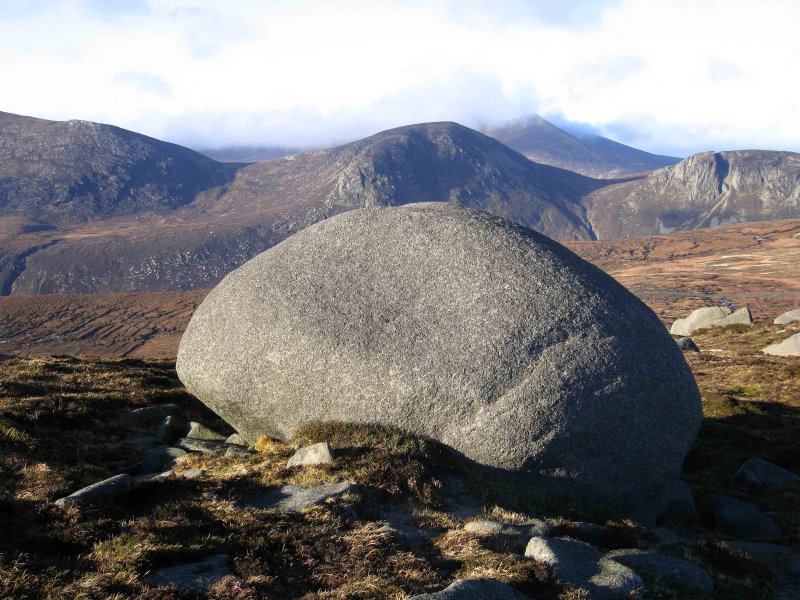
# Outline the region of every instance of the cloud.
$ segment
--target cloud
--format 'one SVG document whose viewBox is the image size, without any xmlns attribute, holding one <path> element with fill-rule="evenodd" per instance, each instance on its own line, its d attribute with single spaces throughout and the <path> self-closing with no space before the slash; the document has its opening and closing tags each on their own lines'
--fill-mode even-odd
<svg viewBox="0 0 800 600">
<path fill-rule="evenodd" d="M 387 127 L 429 120 L 456 120 L 468 125 L 500 121 L 535 112 L 588 126 L 623 142 L 664 153 L 685 154 L 710 148 L 767 147 L 800 150 L 800 107 L 792 75 L 800 61 L 800 40 L 793 29 L 800 20 L 800 5 L 788 0 L 742 1 L 634 0 L 551 3 L 541 0 L 494 3 L 478 0 L 429 2 L 389 0 L 298 1 L 136 0 L 108 3 L 91 0 L 10 1 L 0 13 L 0 77 L 4 83 L 1 110 L 50 118 L 81 118 L 109 122 L 172 141 L 205 146 L 248 144 L 318 146 L 352 139 Z"/>
</svg>

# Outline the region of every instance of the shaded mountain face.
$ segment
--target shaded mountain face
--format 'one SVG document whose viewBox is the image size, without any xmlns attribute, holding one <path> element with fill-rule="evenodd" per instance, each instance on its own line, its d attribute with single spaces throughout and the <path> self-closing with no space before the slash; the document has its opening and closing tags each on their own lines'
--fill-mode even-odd
<svg viewBox="0 0 800 600">
<path fill-rule="evenodd" d="M 338 213 L 365 206 L 401 204 L 424 201 L 450 201 L 493 212 L 560 240 L 592 239 L 594 235 L 580 199 L 609 181 L 598 181 L 557 168 L 535 164 L 491 138 L 454 123 L 432 123 L 390 130 L 344 146 L 248 165 L 222 165 L 207 158 L 209 171 L 233 176 L 194 182 L 191 199 L 181 195 L 154 205 L 139 205 L 134 197 L 114 196 L 108 205 L 65 193 L 65 201 L 9 203 L 5 211 L 21 208 L 0 218 L 0 271 L 3 292 L 21 294 L 178 290 L 211 287 L 243 262 L 308 225 Z M 117 138 L 96 137 L 97 154 L 106 158 L 105 143 L 118 144 Z M 66 203 L 77 208 L 67 213 L 48 207 Z M 64 169 L 77 171 L 87 166 L 73 159 Z M 94 206 L 90 221 L 86 212 L 76 207 Z"/>
<path fill-rule="evenodd" d="M 588 176 L 598 178 L 617 178 L 652 170 L 677 163 L 681 159 L 651 154 L 600 136 L 584 135 L 573 135 L 536 115 L 528 118 L 512 121 L 504 125 L 486 129 L 485 133 L 524 155 L 532 161 L 564 168 Z"/>
<path fill-rule="evenodd" d="M 72 223 L 115 216 L 168 212 L 192 202 L 200 191 L 229 182 L 236 170 L 236 165 L 223 165 L 191 150 L 108 125 L 82 121 L 58 122 L 0 113 L 0 213 L 13 213 L 49 223 Z"/>
<path fill-rule="evenodd" d="M 658 170 L 640 180 L 621 183 L 597 190 L 583 200 L 599 238 L 604 239 L 660 234 L 741 222 L 800 217 L 800 153 L 749 150 L 749 151 L 709 152 L 694 155 L 676 165 Z"/>
</svg>

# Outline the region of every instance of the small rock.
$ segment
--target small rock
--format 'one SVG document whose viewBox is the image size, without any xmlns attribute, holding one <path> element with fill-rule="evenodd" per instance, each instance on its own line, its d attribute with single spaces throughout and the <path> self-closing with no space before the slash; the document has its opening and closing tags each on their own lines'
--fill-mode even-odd
<svg viewBox="0 0 800 600">
<path fill-rule="evenodd" d="M 288 512 L 298 512 L 306 508 L 322 503 L 328 499 L 337 497 L 358 490 L 353 483 L 346 481 L 309 487 L 291 485 L 284 485 L 279 488 L 250 494 L 241 499 L 239 503 L 240 506 L 266 509 L 273 508 Z"/>
<path fill-rule="evenodd" d="M 582 588 L 588 591 L 590 600 L 621 599 L 642 588 L 643 583 L 640 577 L 631 569 L 615 561 L 605 558 L 597 549 L 586 543 L 570 539 L 550 539 L 539 537 L 533 537 L 526 547 L 525 556 L 544 564 L 550 568 L 557 580 L 573 588 Z"/>
<path fill-rule="evenodd" d="M 187 424 L 175 416 L 169 415 L 157 426 L 155 433 L 156 437 L 163 443 L 170 444 L 174 442 L 179 438 L 187 434 L 189 427 Z"/>
<path fill-rule="evenodd" d="M 508 584 L 496 580 L 485 578 L 457 580 L 445 589 L 438 592 L 413 596 L 408 600 L 529 600 L 528 596 L 523 595 Z"/>
<path fill-rule="evenodd" d="M 247 441 L 238 433 L 234 433 L 228 437 L 225 441 L 227 444 L 231 444 L 243 446 L 247 447 L 248 445 Z"/>
<path fill-rule="evenodd" d="M 234 445 L 230 445 L 225 451 L 224 456 L 231 458 L 248 458 L 252 455 L 244 448 Z"/>
<path fill-rule="evenodd" d="M 287 467 L 303 466 L 307 466 L 331 463 L 334 459 L 330 448 L 327 442 L 321 442 L 309 446 L 298 449 L 291 458 L 287 461 Z"/>
<path fill-rule="evenodd" d="M 140 456 L 140 472 L 145 473 L 151 473 L 164 471 L 167 464 L 170 469 L 172 463 L 176 460 L 187 454 L 187 452 L 178 448 L 164 447 L 147 450 Z"/>
<path fill-rule="evenodd" d="M 782 314 L 775 319 L 773 323 L 779 325 L 784 325 L 794 321 L 800 321 L 800 308 L 788 311 Z"/>
<path fill-rule="evenodd" d="M 694 352 L 698 352 L 700 351 L 698 347 L 694 341 L 689 337 L 681 337 L 676 339 L 676 343 L 681 349 Z"/>
<path fill-rule="evenodd" d="M 686 482 L 680 480 L 676 480 L 665 498 L 665 507 L 659 516 L 659 522 L 663 522 L 681 524 L 690 524 L 696 521 L 698 517 L 698 513 L 693 494 L 691 489 Z"/>
<path fill-rule="evenodd" d="M 658 581 L 671 585 L 678 585 L 688 589 L 710 592 L 713 590 L 713 581 L 710 575 L 703 569 L 687 561 L 671 556 L 632 549 L 611 551 L 605 556 L 639 572 L 648 574 Z"/>
<path fill-rule="evenodd" d="M 506 542 L 513 551 L 523 552 L 531 536 L 548 537 L 550 533 L 550 527 L 546 522 L 539 520 L 533 520 L 525 524 L 508 524 L 492 520 L 478 520 L 469 522 L 464 525 L 464 531 L 481 536 L 489 536 L 496 537 Z"/>
<path fill-rule="evenodd" d="M 751 458 L 742 465 L 733 476 L 733 481 L 738 484 L 745 485 L 752 488 L 759 489 L 770 486 L 779 488 L 788 486 L 800 480 L 799 476 L 789 471 L 762 459 L 758 458 Z"/>
<path fill-rule="evenodd" d="M 231 574 L 229 557 L 223 554 L 219 554 L 200 562 L 165 568 L 154 571 L 147 576 L 147 582 L 154 586 L 173 585 L 198 594 L 206 592 L 215 582 Z"/>
<path fill-rule="evenodd" d="M 133 476 L 134 483 L 134 487 L 147 482 L 161 480 L 171 478 L 175 473 L 171 470 L 166 470 L 166 471 L 151 473 L 136 475 Z"/>
<path fill-rule="evenodd" d="M 189 421 L 189 431 L 184 437 L 193 439 L 224 442 L 226 440 L 226 436 L 220 434 L 214 431 L 205 425 L 201 423 L 193 421 Z"/>
<path fill-rule="evenodd" d="M 116 422 L 121 425 L 129 427 L 153 427 L 162 421 L 168 416 L 174 416 L 180 413 L 180 407 L 172 403 L 164 403 L 136 409 L 128 411 L 117 417 Z"/>
<path fill-rule="evenodd" d="M 193 480 L 202 478 L 206 472 L 204 469 L 190 469 L 176 473 L 177 477 L 189 480 Z"/>
<path fill-rule="evenodd" d="M 780 356 L 800 356 L 800 333 L 798 333 L 780 342 L 772 344 L 762 349 L 762 352 L 769 355 Z"/>
<path fill-rule="evenodd" d="M 211 454 L 215 456 L 222 456 L 229 446 L 223 442 L 217 441 L 205 440 L 189 438 L 182 438 L 175 443 L 175 447 L 191 452 Z"/>
<path fill-rule="evenodd" d="M 56 500 L 55 504 L 61 507 L 73 505 L 81 505 L 101 497 L 106 497 L 117 496 L 126 493 L 133 488 L 136 482 L 134 478 L 126 474 L 114 476 L 81 489 L 73 493 L 66 497 Z"/>
<path fill-rule="evenodd" d="M 782 530 L 773 519 L 763 514 L 757 506 L 723 494 L 713 494 L 708 497 L 715 528 L 725 534 L 744 539 L 761 539 L 769 541 L 782 537 Z"/>
</svg>

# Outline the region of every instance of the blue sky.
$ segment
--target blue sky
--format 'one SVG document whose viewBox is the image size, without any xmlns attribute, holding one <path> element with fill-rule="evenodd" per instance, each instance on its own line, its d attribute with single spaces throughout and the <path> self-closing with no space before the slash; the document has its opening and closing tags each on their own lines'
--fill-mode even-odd
<svg viewBox="0 0 800 600">
<path fill-rule="evenodd" d="M 795 75 L 800 59 L 800 3 L 786 0 L 687 0 L 543 1 L 369 1 L 365 0 L 276 2 L 247 0 L 3 0 L 0 4 L 0 76 L 4 82 L 0 110 L 54 119 L 80 118 L 111 123 L 179 143 L 203 147 L 242 144 L 322 146 L 346 141 L 394 126 L 434 120 L 454 120 L 474 128 L 536 113 L 556 121 L 577 123 L 625 143 L 656 152 L 681 155 L 709 149 L 764 148 L 800 150 L 800 104 Z"/>
</svg>

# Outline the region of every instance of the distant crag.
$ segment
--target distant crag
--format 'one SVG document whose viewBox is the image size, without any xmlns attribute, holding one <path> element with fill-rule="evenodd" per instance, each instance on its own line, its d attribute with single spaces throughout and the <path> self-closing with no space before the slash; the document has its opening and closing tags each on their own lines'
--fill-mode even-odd
<svg viewBox="0 0 800 600">
<path fill-rule="evenodd" d="M 660 169 L 639 180 L 621 183 L 596 190 L 583 201 L 599 238 L 604 239 L 661 234 L 742 222 L 794 218 L 800 216 L 800 154 L 788 152 L 746 150 L 726 152 L 707 152 L 694 155 L 673 166 Z"/>
</svg>

